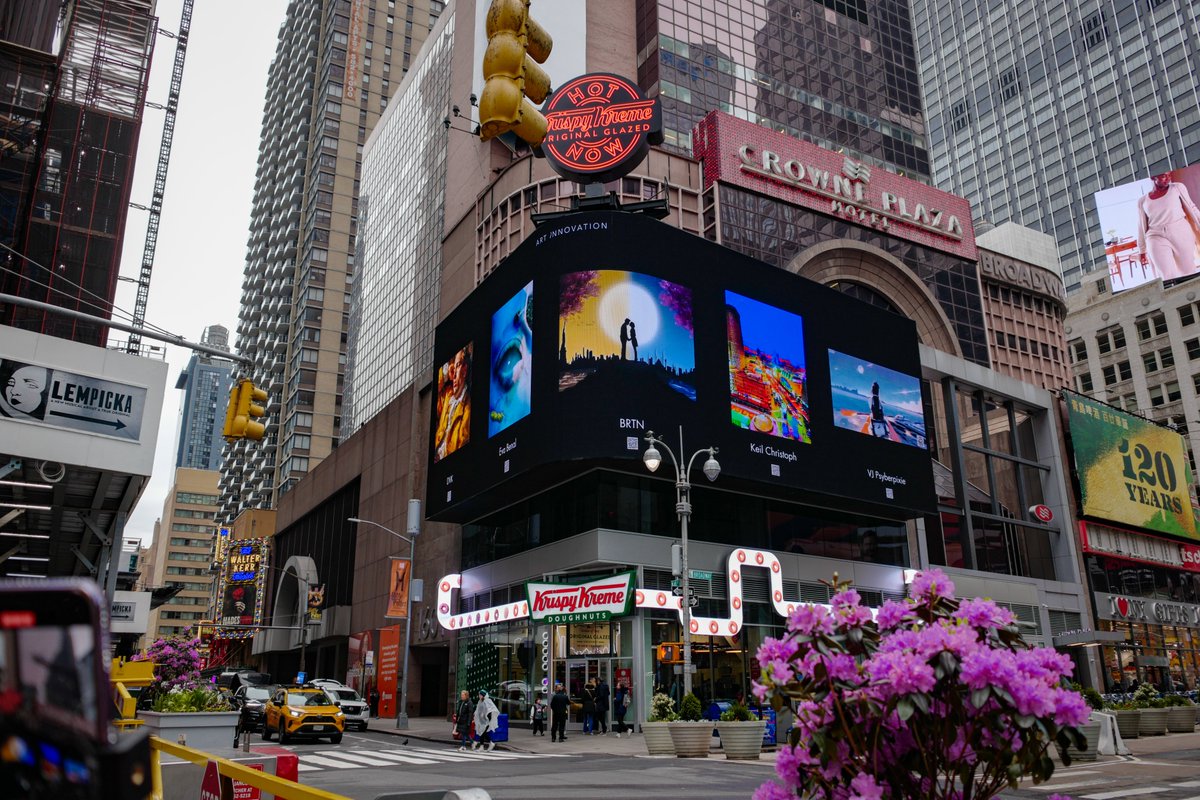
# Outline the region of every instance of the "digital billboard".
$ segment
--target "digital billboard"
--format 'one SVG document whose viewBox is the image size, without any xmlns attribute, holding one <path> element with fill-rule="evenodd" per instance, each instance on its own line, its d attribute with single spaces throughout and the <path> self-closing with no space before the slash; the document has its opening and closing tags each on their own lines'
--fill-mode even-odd
<svg viewBox="0 0 1200 800">
<path fill-rule="evenodd" d="M 909 320 L 641 215 L 601 211 L 579 213 L 539 228 L 437 327 L 435 348 L 437 398 L 429 435 L 428 517 L 435 520 L 470 521 L 591 469 L 614 469 L 651 477 L 641 460 L 649 430 L 675 443 L 682 427 L 687 452 L 715 445 L 722 470 L 715 486 L 905 520 L 936 509 L 930 456 L 925 446 L 915 323 Z M 856 413 L 870 432 L 871 385 L 878 382 L 884 435 L 866 435 L 852 426 Z M 528 398 L 502 406 L 496 402 L 519 374 L 528 380 Z M 471 359 L 471 343 L 491 342 L 490 360 Z M 832 367 L 852 369 L 854 377 L 835 381 Z M 453 409 L 463 409 L 457 435 L 448 419 Z M 486 404 L 490 414 L 469 414 Z"/>
<path fill-rule="evenodd" d="M 1182 436 L 1170 429 L 1083 396 L 1064 391 L 1071 439 L 1084 516 L 1125 526 L 1199 540 L 1190 492 L 1192 477 Z"/>
<path fill-rule="evenodd" d="M 519 291 L 495 313 L 492 319 L 488 432 L 489 438 L 504 430 L 530 413 L 532 392 L 532 282 Z"/>
<path fill-rule="evenodd" d="M 925 449 L 927 445 L 919 376 L 906 374 L 830 349 L 828 353 L 834 413 L 833 418 L 835 426 L 873 437 Z"/>
<path fill-rule="evenodd" d="M 1094 194 L 1113 294 L 1159 279 L 1166 282 L 1192 276 L 1200 272 L 1200 208 L 1196 205 L 1200 195 L 1200 164 L 1153 175 L 1098 192 Z"/>
</svg>

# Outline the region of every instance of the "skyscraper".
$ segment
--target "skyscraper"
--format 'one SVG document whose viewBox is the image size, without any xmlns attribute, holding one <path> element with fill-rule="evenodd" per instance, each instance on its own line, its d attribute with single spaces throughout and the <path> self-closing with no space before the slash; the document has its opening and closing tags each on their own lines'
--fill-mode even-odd
<svg viewBox="0 0 1200 800">
<path fill-rule="evenodd" d="M 180 433 L 177 448 L 176 467 L 200 470 L 216 470 L 220 468 L 222 444 L 222 427 L 233 371 L 233 362 L 194 352 L 176 384 L 176 388 L 185 391 L 181 409 Z M 221 325 L 206 327 L 200 342 L 223 349 L 228 347 L 228 330 Z"/>
<path fill-rule="evenodd" d="M 1042 230 L 1056 239 L 1067 289 L 1077 288 L 1087 273 L 1104 265 L 1103 241 L 1092 196 L 1096 190 L 1200 161 L 1200 98 L 1195 77 L 1200 65 L 1197 31 L 1200 26 L 1200 5 L 1156 0 L 1106 0 L 1101 4 L 1039 0 L 996 3 L 913 0 L 912 7 L 926 106 L 935 185 L 971 200 L 977 219 L 997 224 L 1009 221 Z"/>
<path fill-rule="evenodd" d="M 358 220 L 358 189 L 363 144 L 435 20 L 445 4 L 437 0 L 291 0 L 280 30 L 276 55 L 269 72 L 238 329 L 238 351 L 254 361 L 248 375 L 269 394 L 267 434 L 261 442 L 239 442 L 226 448 L 220 485 L 222 516 L 229 520 L 245 508 L 273 508 L 277 497 L 330 453 L 337 443 L 341 424 L 343 379 L 347 337 L 348 299 L 353 281 Z"/>
<path fill-rule="evenodd" d="M 768 0 L 762 2 L 638 0 L 637 9 L 638 80 L 643 89 L 658 84 L 663 110 L 665 144 L 690 152 L 692 128 L 711 110 L 720 109 L 755 123 L 927 182 L 930 176 L 922 108 L 907 0 Z"/>
</svg>

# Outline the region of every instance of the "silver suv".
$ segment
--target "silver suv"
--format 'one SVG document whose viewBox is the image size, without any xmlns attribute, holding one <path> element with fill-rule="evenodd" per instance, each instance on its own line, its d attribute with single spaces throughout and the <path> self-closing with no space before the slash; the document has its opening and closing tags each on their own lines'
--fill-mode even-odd
<svg viewBox="0 0 1200 800">
<path fill-rule="evenodd" d="M 344 722 L 347 729 L 354 727 L 364 731 L 367 729 L 370 716 L 369 706 L 356 691 L 344 686 L 327 686 L 322 687 L 340 708 L 345 717 Z"/>
</svg>

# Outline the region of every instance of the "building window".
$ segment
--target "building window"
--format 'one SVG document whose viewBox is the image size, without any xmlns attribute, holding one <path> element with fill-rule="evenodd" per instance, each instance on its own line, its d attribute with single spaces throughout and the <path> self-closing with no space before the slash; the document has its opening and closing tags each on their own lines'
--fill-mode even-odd
<svg viewBox="0 0 1200 800">
<path fill-rule="evenodd" d="M 1186 340 L 1185 345 L 1189 359 L 1195 359 L 1200 358 L 1200 339 L 1194 339 Z"/>
<path fill-rule="evenodd" d="M 1104 16 L 1101 11 L 1097 11 L 1084 20 L 1082 27 L 1082 31 L 1087 49 L 1090 50 L 1106 41 L 1108 32 Z"/>
<path fill-rule="evenodd" d="M 950 111 L 950 122 L 952 129 L 956 132 L 961 131 L 967 127 L 970 122 L 970 117 L 968 101 L 965 99 L 951 106 Z"/>
<path fill-rule="evenodd" d="M 1137 409 L 1137 403 L 1136 394 L 1131 394 L 1123 396 L 1121 405 L 1126 411 L 1135 412 Z"/>
<path fill-rule="evenodd" d="M 1070 344 L 1070 350 L 1072 363 L 1081 363 L 1087 361 L 1086 343 L 1081 339 L 1075 339 Z"/>
<path fill-rule="evenodd" d="M 1177 381 L 1173 381 L 1164 385 L 1164 390 L 1167 402 L 1175 402 L 1181 399 L 1180 385 Z"/>
<path fill-rule="evenodd" d="M 1090 374 L 1084 374 L 1078 376 L 1078 386 L 1081 393 L 1090 394 L 1094 388 L 1092 379 Z"/>
<path fill-rule="evenodd" d="M 1101 355 L 1118 350 L 1125 347 L 1126 343 L 1123 331 L 1120 326 L 1115 326 L 1099 332 L 1096 336 L 1098 350 Z"/>
<path fill-rule="evenodd" d="M 1194 307 L 1191 303 L 1178 309 L 1181 326 L 1189 326 L 1195 323 L 1196 320 L 1194 312 Z"/>
<path fill-rule="evenodd" d="M 999 89 L 1002 101 L 1006 102 L 1018 96 L 1021 88 L 1018 70 L 1015 66 L 1001 73 L 999 80 Z"/>
<path fill-rule="evenodd" d="M 1150 403 L 1152 407 L 1158 407 L 1164 404 L 1163 394 L 1163 390 L 1161 386 L 1153 386 L 1149 388 Z"/>
<path fill-rule="evenodd" d="M 1139 341 L 1145 341 L 1156 336 L 1166 334 L 1168 330 L 1165 315 L 1161 312 L 1155 312 L 1155 313 L 1137 320 L 1135 324 Z"/>
</svg>

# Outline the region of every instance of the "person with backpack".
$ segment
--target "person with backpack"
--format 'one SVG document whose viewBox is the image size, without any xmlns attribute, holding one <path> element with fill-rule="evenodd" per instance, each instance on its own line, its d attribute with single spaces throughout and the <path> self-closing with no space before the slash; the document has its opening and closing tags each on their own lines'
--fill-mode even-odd
<svg viewBox="0 0 1200 800">
<path fill-rule="evenodd" d="M 585 684 L 582 691 L 583 735 L 592 735 L 595 733 L 596 713 L 596 691 L 594 685 L 594 679 L 589 679 Z"/>
<path fill-rule="evenodd" d="M 474 715 L 475 727 L 479 740 L 472 745 L 473 751 L 481 746 L 487 751 L 495 750 L 495 744 L 491 739 L 491 734 L 498 729 L 499 712 L 497 707 L 488 695 L 486 690 L 480 689 Z"/>
<path fill-rule="evenodd" d="M 538 735 L 545 736 L 545 725 L 548 708 L 543 702 L 543 698 L 539 695 L 535 697 L 535 704 L 531 707 L 530 716 L 533 724 L 532 735 L 536 736 Z"/>
<path fill-rule="evenodd" d="M 614 731 L 618 739 L 622 733 L 626 733 L 629 729 L 625 722 L 625 716 L 631 703 L 632 692 L 623 681 L 619 683 L 613 699 Z"/>
</svg>

